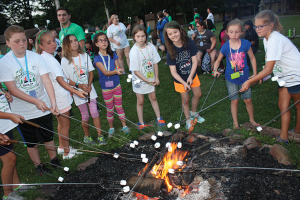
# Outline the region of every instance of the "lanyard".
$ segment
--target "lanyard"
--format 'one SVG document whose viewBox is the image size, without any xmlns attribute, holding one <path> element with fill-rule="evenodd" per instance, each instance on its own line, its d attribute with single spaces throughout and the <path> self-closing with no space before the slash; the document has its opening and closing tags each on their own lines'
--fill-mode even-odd
<svg viewBox="0 0 300 200">
<path fill-rule="evenodd" d="M 103 56 L 100 52 L 99 50 L 99 54 L 103 61 L 103 64 L 106 70 L 109 71 L 110 71 L 110 57 L 108 54 L 108 64 L 107 66 Z"/>
<path fill-rule="evenodd" d="M 203 37 L 201 33 L 199 31 L 200 39 L 201 41 Z M 206 31 L 206 28 L 203 33 L 204 35 Z"/>
<path fill-rule="evenodd" d="M 229 45 L 231 58 L 232 62 L 233 60 L 231 49 L 230 42 Z M 239 49 L 241 46 L 242 45 L 238 46 L 238 49 L 235 55 L 236 55 L 236 58 L 237 58 L 237 54 L 239 53 Z M 236 59 L 236 60 L 237 60 L 237 59 Z"/>
<path fill-rule="evenodd" d="M 150 57 L 149 51 L 148 50 L 147 45 L 145 46 L 148 54 L 149 60 L 148 58 L 148 63 L 147 64 L 149 65 L 147 66 L 151 66 Z M 143 56 L 146 61 L 147 62 L 147 60 L 140 47 L 137 45 L 138 49 L 139 49 Z"/>
<path fill-rule="evenodd" d="M 25 71 L 21 64 L 17 58 L 12 51 L 12 54 L 15 59 L 19 65 L 21 69 L 24 73 L 24 74 L 27 78 L 27 81 L 31 82 L 30 81 L 30 80 L 28 68 L 27 57 L 25 53 L 25 59 L 26 69 L 26 73 L 25 75 Z"/>
<path fill-rule="evenodd" d="M 80 74 L 81 70 L 81 58 L 79 53 L 78 52 L 79 62 L 79 70 L 80 70 L 79 72 L 75 64 L 74 59 L 72 59 L 72 62 L 77 73 L 79 77 L 80 78 L 81 78 Z"/>
<path fill-rule="evenodd" d="M 65 33 L 64 29 L 62 29 L 63 33 L 62 38 L 66 37 L 64 36 L 67 35 L 68 30 L 71 24 L 71 22 L 70 22 L 68 27 L 67 28 Z"/>
<path fill-rule="evenodd" d="M 119 32 L 121 32 L 122 31 L 119 24 L 118 23 L 119 28 Z"/>
</svg>

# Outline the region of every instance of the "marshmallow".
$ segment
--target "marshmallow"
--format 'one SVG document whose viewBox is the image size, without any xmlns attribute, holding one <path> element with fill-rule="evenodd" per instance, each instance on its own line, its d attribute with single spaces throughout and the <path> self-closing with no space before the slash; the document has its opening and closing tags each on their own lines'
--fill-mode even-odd
<svg viewBox="0 0 300 200">
<path fill-rule="evenodd" d="M 167 124 L 167 127 L 170 128 L 172 127 L 172 123 L 171 122 Z"/>
<path fill-rule="evenodd" d="M 157 141 L 154 145 L 155 148 L 159 148 L 160 147 L 160 143 L 158 142 Z"/>
<path fill-rule="evenodd" d="M 135 144 L 134 143 L 130 143 L 130 147 L 133 148 L 135 148 Z"/>
<path fill-rule="evenodd" d="M 142 82 L 138 79 L 136 80 L 138 84 L 139 83 Z"/>
<path fill-rule="evenodd" d="M 119 156 L 119 154 L 115 153 L 113 157 L 117 159 Z"/>
<path fill-rule="evenodd" d="M 183 161 L 177 161 L 177 165 L 180 166 L 182 166 L 183 165 Z"/>
<path fill-rule="evenodd" d="M 169 152 L 172 152 L 172 148 L 171 145 L 168 149 Z"/>
<path fill-rule="evenodd" d="M 131 79 L 129 78 L 127 78 L 127 82 L 131 82 Z"/>
<path fill-rule="evenodd" d="M 136 81 L 135 79 L 134 84 L 137 84 L 137 80 Z"/>
<path fill-rule="evenodd" d="M 168 171 L 170 174 L 174 174 L 175 172 L 175 170 L 173 169 L 168 169 Z"/>
<path fill-rule="evenodd" d="M 158 131 L 157 135 L 159 136 L 163 136 L 163 132 L 159 131 Z"/>
<path fill-rule="evenodd" d="M 280 85 L 278 86 L 282 86 L 281 87 L 285 85 L 286 82 L 285 81 L 280 81 L 278 84 Z"/>
<path fill-rule="evenodd" d="M 157 136 L 153 135 L 152 134 L 151 138 L 154 142 L 157 138 Z"/>
<path fill-rule="evenodd" d="M 128 74 L 128 78 L 131 79 L 132 78 L 132 74 Z"/>
<path fill-rule="evenodd" d="M 175 130 L 176 129 L 179 129 L 180 128 L 180 124 L 178 123 L 174 125 Z"/>
<path fill-rule="evenodd" d="M 69 172 L 69 168 L 68 167 L 64 167 L 64 171 Z"/>
<path fill-rule="evenodd" d="M 171 147 L 171 143 L 169 142 L 167 142 L 166 145 L 167 148 Z"/>
<path fill-rule="evenodd" d="M 123 186 L 123 192 L 126 193 L 130 191 L 130 187 L 129 186 L 125 186 L 124 188 Z"/>
<path fill-rule="evenodd" d="M 258 130 L 256 131 L 260 131 L 258 132 L 262 131 L 262 129 L 259 125 L 256 129 Z"/>
<path fill-rule="evenodd" d="M 143 154 L 142 152 L 141 157 L 142 158 L 146 158 L 146 154 Z"/>
<path fill-rule="evenodd" d="M 59 182 L 63 182 L 64 178 L 60 177 L 58 179 Z"/>
<path fill-rule="evenodd" d="M 144 158 L 143 157 L 142 162 L 147 163 L 148 163 L 148 158 Z"/>
<path fill-rule="evenodd" d="M 177 145 L 178 148 L 181 148 L 182 147 L 182 143 L 180 142 L 178 142 Z"/>
<path fill-rule="evenodd" d="M 133 142 L 136 146 L 140 143 L 138 141 L 134 140 Z"/>
<path fill-rule="evenodd" d="M 273 81 L 277 81 L 279 79 L 277 78 L 279 77 L 275 76 L 270 79 Z"/>
<path fill-rule="evenodd" d="M 120 181 L 120 185 L 126 186 L 125 185 L 127 184 L 126 180 L 122 180 Z"/>
</svg>

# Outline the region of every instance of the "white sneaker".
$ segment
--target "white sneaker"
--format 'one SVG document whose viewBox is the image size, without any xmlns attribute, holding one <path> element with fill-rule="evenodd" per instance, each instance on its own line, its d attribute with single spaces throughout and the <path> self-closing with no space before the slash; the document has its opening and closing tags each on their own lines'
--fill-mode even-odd
<svg viewBox="0 0 300 200">
<path fill-rule="evenodd" d="M 70 151 L 68 155 L 66 156 L 63 155 L 63 160 L 68 159 L 69 159 L 73 158 L 76 154 L 74 152 Z"/>
<path fill-rule="evenodd" d="M 21 196 L 13 192 L 11 192 L 5 199 L 3 195 L 3 197 L 2 200 L 27 200 L 27 198 Z"/>
<path fill-rule="evenodd" d="M 32 190 L 36 188 L 35 186 L 23 185 L 21 185 L 18 189 L 13 191 L 14 193 L 18 195 L 28 191 L 28 190 Z M 21 182 L 20 184 L 22 184 Z"/>
<path fill-rule="evenodd" d="M 64 148 L 58 147 L 57 150 L 58 155 L 59 154 L 63 154 L 64 152 Z M 76 153 L 77 151 L 77 149 L 73 149 L 73 147 L 71 146 L 69 146 L 71 152 L 72 151 Z"/>
</svg>

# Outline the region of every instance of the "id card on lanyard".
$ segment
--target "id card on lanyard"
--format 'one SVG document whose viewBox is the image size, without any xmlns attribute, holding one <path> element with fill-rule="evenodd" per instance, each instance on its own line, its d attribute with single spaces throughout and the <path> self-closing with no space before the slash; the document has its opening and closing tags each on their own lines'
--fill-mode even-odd
<svg viewBox="0 0 300 200">
<path fill-rule="evenodd" d="M 200 40 L 200 46 L 202 47 L 204 45 L 203 41 L 203 37 L 201 33 L 199 32 L 201 42 Z M 204 31 L 203 35 L 205 33 Z"/>
<path fill-rule="evenodd" d="M 103 63 L 104 66 L 107 71 L 110 71 L 110 55 L 107 55 L 108 59 L 108 64 L 107 66 L 103 56 L 100 52 L 99 50 L 99 54 L 102 59 Z M 113 81 L 109 81 L 109 75 L 108 77 L 108 81 L 105 81 L 105 87 L 109 88 L 114 87 L 114 83 Z"/>
<path fill-rule="evenodd" d="M 231 68 L 235 71 L 236 71 L 237 56 L 235 60 L 235 62 L 233 59 L 231 49 L 230 42 L 229 44 L 230 53 L 231 59 L 231 63 L 230 61 L 231 65 Z M 238 78 L 243 75 L 244 75 L 243 71 L 239 71 L 231 74 L 231 78 L 232 80 Z M 239 50 L 240 46 L 239 46 L 237 51 L 235 55 L 236 55 L 236 57 L 239 52 Z"/>
<path fill-rule="evenodd" d="M 15 59 L 19 65 L 21 69 L 25 76 L 25 81 L 27 78 L 27 80 L 30 84 L 31 80 L 29 74 L 28 65 L 26 52 L 25 54 L 25 58 L 26 72 L 23 67 L 17 58 L 12 51 L 12 54 Z M 34 90 L 30 91 L 29 90 L 29 95 L 35 98 L 37 98 L 36 91 Z"/>
</svg>

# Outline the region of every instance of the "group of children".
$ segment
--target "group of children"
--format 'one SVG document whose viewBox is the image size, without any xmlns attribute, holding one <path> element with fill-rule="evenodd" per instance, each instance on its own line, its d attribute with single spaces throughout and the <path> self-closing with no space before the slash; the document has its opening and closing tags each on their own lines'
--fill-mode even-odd
<svg viewBox="0 0 300 200">
<path fill-rule="evenodd" d="M 104 101 L 107 108 L 107 119 L 109 123 L 109 138 L 115 133 L 113 122 L 114 108 L 116 110 L 123 126 L 122 130 L 125 134 L 130 132 L 125 121 L 125 115 L 122 105 L 122 91 L 119 76 L 124 73 L 124 69 L 120 68 L 117 54 L 111 50 L 111 46 L 107 34 L 100 32 L 93 37 L 94 57 L 93 65 L 88 54 L 84 53 L 74 35 L 66 35 L 62 42 L 63 57 L 60 65 L 53 55 L 56 48 L 55 39 L 49 31 L 42 31 L 37 34 L 36 47 L 37 54 L 26 50 L 27 46 L 27 40 L 23 29 L 18 26 L 10 26 L 5 32 L 6 43 L 12 49 L 0 61 L 0 82 L 4 82 L 9 92 L 0 91 L 0 118 L 2 126 L 0 128 L 0 156 L 3 163 L 2 174 L 2 184 L 20 183 L 15 166 L 16 158 L 12 151 L 12 145 L 7 143 L 7 139 L 13 139 L 12 130 L 18 123 L 27 145 L 28 152 L 35 165 L 38 172 L 48 171 L 41 162 L 37 146 L 37 142 L 43 142 L 48 152 L 52 164 L 60 166 L 54 146 L 53 133 L 42 129 L 38 129 L 21 121 L 25 119 L 53 131 L 52 118 L 53 113 L 57 118 L 58 124 L 59 144 L 58 153 L 63 153 L 63 159 L 70 159 L 76 154 L 76 150 L 69 147 L 69 135 L 70 121 L 68 117 L 73 99 L 81 112 L 83 129 L 85 134 L 84 140 L 86 144 L 92 145 L 96 143 L 89 134 L 89 116 L 88 107 L 98 134 L 97 141 L 99 145 L 106 145 L 101 129 L 101 124 L 99 114 L 97 110 L 97 93 L 93 85 L 93 69 L 97 68 Z M 270 11 L 263 11 L 255 17 L 255 29 L 260 37 L 264 37 L 264 42 L 266 54 L 266 65 L 262 72 L 257 74 L 256 60 L 251 49 L 251 43 L 240 38 L 243 33 L 243 26 L 239 20 L 233 20 L 226 26 L 226 32 L 230 40 L 223 45 L 220 53 L 214 65 L 214 76 L 219 77 L 218 68 L 223 56 L 226 56 L 226 66 L 225 76 L 228 92 L 231 102 L 231 110 L 234 128 L 239 128 L 237 116 L 238 94 L 239 91 L 246 105 L 250 120 L 253 125 L 258 125 L 254 119 L 250 85 L 273 72 L 279 79 L 286 82 L 285 87 L 279 87 L 279 106 L 281 111 L 287 109 L 292 96 L 295 102 L 300 99 L 299 68 L 296 67 L 300 60 L 299 51 L 289 40 L 277 31 L 282 28 L 276 15 Z M 200 123 L 206 121 L 196 112 L 201 95 L 200 81 L 196 72 L 197 68 L 197 56 L 198 50 L 195 43 L 184 32 L 181 26 L 175 20 L 165 24 L 163 34 L 167 51 L 167 62 L 174 80 L 175 91 L 180 93 L 187 129 L 193 127 L 196 121 Z M 132 73 L 132 86 L 137 98 L 138 129 L 143 129 L 148 125 L 144 123 L 143 115 L 144 95 L 147 93 L 155 113 L 158 126 L 164 126 L 165 122 L 161 115 L 154 88 L 160 84 L 158 73 L 158 63 L 161 59 L 154 45 L 147 42 L 147 29 L 141 25 L 137 25 L 132 32 L 134 43 L 129 55 L 130 61 L 129 69 Z M 287 133 L 291 114 L 287 112 L 281 116 L 282 129 L 278 141 L 287 143 Z M 4 186 L 4 199 L 17 194 L 12 187 Z M 247 55 L 250 59 L 253 69 L 253 76 L 249 77 L 249 69 L 247 63 Z M 192 105 L 190 111 L 189 104 L 189 90 L 193 91 Z M 300 107 L 297 103 L 297 123 L 300 119 Z M 300 133 L 300 123 L 298 123 L 294 131 Z"/>
</svg>

